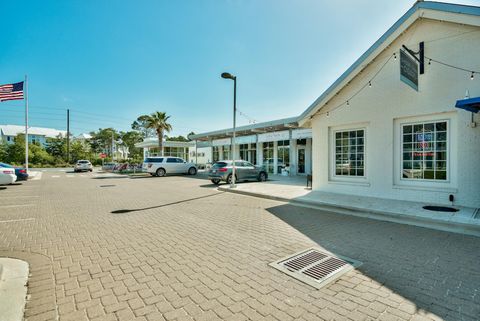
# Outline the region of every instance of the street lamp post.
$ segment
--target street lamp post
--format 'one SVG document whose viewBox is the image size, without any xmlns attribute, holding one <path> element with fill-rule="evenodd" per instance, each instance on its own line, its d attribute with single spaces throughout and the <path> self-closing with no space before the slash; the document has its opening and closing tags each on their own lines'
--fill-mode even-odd
<svg viewBox="0 0 480 321">
<path fill-rule="evenodd" d="M 235 188 L 236 178 L 235 156 L 235 149 L 236 127 L 236 76 L 231 75 L 230 73 L 225 72 L 221 74 L 221 77 L 225 79 L 230 79 L 234 81 L 234 90 L 233 111 L 233 127 L 232 148 L 232 178 L 230 184 L 230 188 Z"/>
</svg>

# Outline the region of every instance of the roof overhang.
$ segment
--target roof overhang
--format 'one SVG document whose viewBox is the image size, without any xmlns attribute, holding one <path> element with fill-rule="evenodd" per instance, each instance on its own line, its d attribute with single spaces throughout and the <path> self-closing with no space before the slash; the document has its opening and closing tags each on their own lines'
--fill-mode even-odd
<svg viewBox="0 0 480 321">
<path fill-rule="evenodd" d="M 235 131 L 236 136 L 245 136 L 278 131 L 286 130 L 299 127 L 297 122 L 298 117 L 293 117 L 289 118 L 281 119 L 267 122 L 258 123 L 242 126 L 237 127 Z M 220 130 L 192 135 L 189 136 L 189 139 L 193 140 L 202 141 L 208 141 L 217 139 L 228 138 L 233 136 L 233 128 L 229 128 Z"/>
<path fill-rule="evenodd" d="M 325 107 L 332 98 L 333 98 L 359 74 L 371 64 L 376 57 L 390 46 L 392 42 L 405 32 L 414 22 L 421 18 L 444 21 L 463 24 L 467 25 L 480 26 L 480 7 L 445 3 L 417 1 L 414 6 L 410 9 L 391 27 L 358 59 L 329 87 L 298 117 L 298 122 L 300 126 L 305 126 L 319 110 Z"/>
</svg>

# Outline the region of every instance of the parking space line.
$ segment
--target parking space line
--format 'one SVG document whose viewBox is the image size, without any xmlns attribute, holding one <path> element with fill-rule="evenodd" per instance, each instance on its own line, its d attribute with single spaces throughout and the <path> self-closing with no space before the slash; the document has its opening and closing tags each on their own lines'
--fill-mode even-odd
<svg viewBox="0 0 480 321">
<path fill-rule="evenodd" d="M 4 220 L 0 221 L 0 223 L 6 223 L 17 222 L 28 221 L 35 220 L 35 218 L 27 218 L 25 219 L 18 219 L 8 220 Z"/>
<path fill-rule="evenodd" d="M 36 198 L 41 197 L 37 195 L 27 196 L 29 195 L 24 195 L 22 196 L 2 196 L 1 199 L 5 199 L 18 198 Z"/>
<path fill-rule="evenodd" d="M 20 204 L 16 205 L 0 205 L 0 208 L 5 208 L 20 207 L 26 207 L 33 206 L 36 204 Z"/>
<path fill-rule="evenodd" d="M 40 180 L 42 178 L 43 172 L 39 172 L 31 179 L 34 180 Z"/>
<path fill-rule="evenodd" d="M 58 178 L 61 176 L 57 175 L 52 175 L 51 178 Z"/>
</svg>

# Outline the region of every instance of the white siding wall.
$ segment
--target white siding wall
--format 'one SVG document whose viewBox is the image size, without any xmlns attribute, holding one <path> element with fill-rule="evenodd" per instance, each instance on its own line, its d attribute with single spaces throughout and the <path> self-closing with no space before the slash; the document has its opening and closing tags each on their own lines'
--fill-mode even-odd
<svg viewBox="0 0 480 321">
<path fill-rule="evenodd" d="M 480 96 L 480 74 L 472 81 L 468 73 L 448 68 L 426 60 L 425 74 L 419 76 L 419 93 L 400 81 L 399 68 L 399 59 L 390 61 L 372 83 L 372 88 L 367 87 L 350 101 L 350 106 L 344 106 L 329 113 L 328 117 L 323 113 L 312 118 L 313 138 L 313 186 L 315 190 L 418 201 L 448 204 L 448 195 L 453 193 L 459 205 L 480 207 L 480 118 L 477 113 L 474 118 L 478 125 L 475 129 L 470 127 L 471 113 L 454 107 L 456 100 L 464 98 L 467 89 L 470 93 L 470 98 Z M 327 107 L 332 108 L 347 100 L 375 74 L 388 57 L 399 50 L 402 44 L 417 51 L 419 41 L 425 41 L 425 55 L 458 66 L 480 70 L 480 28 L 424 19 L 416 23 L 410 28 L 332 100 Z M 412 183 L 401 181 L 399 146 L 399 123 L 406 121 L 430 120 L 448 119 L 450 123 L 449 145 L 450 178 L 449 182 Z M 331 130 L 342 128 L 366 127 L 366 179 L 337 181 L 332 175 L 332 151 Z M 322 109 L 322 113 L 329 109 Z"/>
</svg>

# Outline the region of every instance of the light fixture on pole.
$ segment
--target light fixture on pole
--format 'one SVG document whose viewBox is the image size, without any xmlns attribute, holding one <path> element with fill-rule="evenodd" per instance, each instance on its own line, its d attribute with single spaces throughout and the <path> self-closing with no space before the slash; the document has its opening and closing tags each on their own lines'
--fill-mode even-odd
<svg viewBox="0 0 480 321">
<path fill-rule="evenodd" d="M 234 81 L 234 90 L 233 111 L 233 127 L 232 148 L 232 174 L 230 184 L 230 188 L 234 188 L 236 187 L 235 183 L 236 181 L 235 154 L 235 149 L 236 127 L 236 76 L 231 75 L 230 73 L 225 72 L 221 74 L 221 77 L 225 79 L 230 79 Z"/>
</svg>

